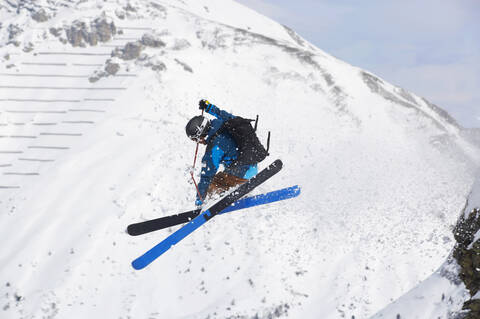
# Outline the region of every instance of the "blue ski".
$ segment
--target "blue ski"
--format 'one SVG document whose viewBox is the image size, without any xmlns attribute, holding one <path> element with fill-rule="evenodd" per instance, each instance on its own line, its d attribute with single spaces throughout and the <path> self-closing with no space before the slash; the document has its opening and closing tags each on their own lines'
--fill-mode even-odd
<svg viewBox="0 0 480 319">
<path fill-rule="evenodd" d="M 162 217 L 133 224 L 129 225 L 127 228 L 127 233 L 133 236 L 137 236 L 188 222 L 199 215 L 201 211 L 199 208 L 195 210 L 189 211 L 183 213 L 172 215 Z M 242 209 L 266 204 L 291 198 L 297 197 L 300 193 L 300 187 L 297 185 L 290 187 L 281 189 L 267 193 L 243 198 L 235 202 L 217 214 L 222 214 Z"/>
<path fill-rule="evenodd" d="M 213 205 L 208 209 L 204 211 L 198 216 L 169 236 L 144 254 L 133 261 L 132 265 L 134 269 L 139 270 L 144 268 L 172 247 L 208 221 L 233 203 L 241 198 L 281 170 L 283 164 L 280 160 L 276 160 L 270 165 L 255 176 L 240 186 L 235 190 Z"/>
<path fill-rule="evenodd" d="M 299 186 L 295 184 L 295 186 L 290 187 L 274 191 L 267 193 L 244 198 L 239 200 L 235 202 L 230 206 L 217 214 L 222 214 L 232 212 L 238 210 L 252 207 L 262 205 L 296 197 L 300 194 L 301 190 Z"/>
</svg>

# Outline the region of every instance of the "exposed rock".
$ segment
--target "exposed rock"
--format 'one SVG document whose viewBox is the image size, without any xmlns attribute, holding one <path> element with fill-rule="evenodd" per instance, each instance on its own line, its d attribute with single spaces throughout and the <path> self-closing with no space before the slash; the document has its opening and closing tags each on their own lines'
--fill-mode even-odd
<svg viewBox="0 0 480 319">
<path fill-rule="evenodd" d="M 112 62 L 111 60 L 107 60 L 105 67 L 105 71 L 110 75 L 114 75 L 119 72 L 120 67 L 121 66 L 117 63 Z"/>
<path fill-rule="evenodd" d="M 94 83 L 96 82 L 102 77 L 101 74 L 97 73 L 99 74 L 94 74 L 94 75 L 89 77 L 89 81 L 90 83 Z"/>
<path fill-rule="evenodd" d="M 305 46 L 305 41 L 294 31 L 288 27 L 284 25 L 282 25 L 289 35 L 294 41 L 294 42 L 303 47 Z"/>
<path fill-rule="evenodd" d="M 130 60 L 139 59 L 148 60 L 148 56 L 144 55 L 142 59 L 141 55 L 142 51 L 147 47 L 157 48 L 161 48 L 167 46 L 159 37 L 159 35 L 144 34 L 139 41 L 132 42 L 128 42 L 125 46 L 120 48 L 116 48 L 112 53 L 112 57 L 117 57 L 123 60 Z M 158 67 L 163 68 L 164 66 L 153 66 L 156 68 Z"/>
<path fill-rule="evenodd" d="M 105 17 L 100 17 L 91 22 L 89 26 L 83 21 L 74 21 L 70 28 L 65 29 L 68 42 L 75 47 L 84 47 L 88 44 L 94 46 L 98 44 L 98 42 L 106 42 L 112 39 L 112 38 L 116 33 L 116 25 L 112 22 L 108 23 Z"/>
<path fill-rule="evenodd" d="M 0 4 L 0 9 L 5 10 L 9 13 L 16 12 L 17 10 L 18 4 L 17 4 L 14 2 L 7 0 L 5 0 L 4 3 L 5 4 Z"/>
<path fill-rule="evenodd" d="M 17 36 L 23 32 L 23 29 L 22 29 L 17 25 L 10 24 L 7 29 L 9 36 L 8 34 L 8 39 L 11 40 L 15 39 Z"/>
<path fill-rule="evenodd" d="M 13 44 L 18 47 L 20 44 L 20 42 L 16 40 L 17 36 L 21 34 L 24 30 L 22 29 L 17 25 L 10 24 L 7 29 L 8 35 L 8 40 L 7 44 Z"/>
<path fill-rule="evenodd" d="M 89 78 L 89 82 L 93 83 L 98 81 L 102 78 L 116 75 L 120 69 L 120 64 L 112 61 L 111 59 L 110 59 L 106 61 L 105 66 L 103 71 L 97 71 L 90 77 Z"/>
<path fill-rule="evenodd" d="M 117 9 L 116 8 L 115 13 L 116 15 L 119 19 L 124 20 L 125 18 L 125 12 L 123 10 Z"/>
<path fill-rule="evenodd" d="M 126 7 L 124 9 L 126 10 L 124 11 L 137 12 L 137 9 L 136 8 L 131 5 L 133 4 L 128 3 Z"/>
<path fill-rule="evenodd" d="M 480 290 L 480 239 L 477 235 L 480 230 L 480 209 L 474 208 L 468 215 L 463 214 L 456 226 L 454 230 L 454 236 L 457 242 L 453 252 L 453 256 L 457 261 L 460 267 L 459 276 L 472 296 L 473 297 L 464 303 L 463 309 L 469 311 L 461 317 L 467 319 L 480 318 L 480 300 L 473 298 Z"/>
<path fill-rule="evenodd" d="M 476 319 L 480 318 L 480 300 L 478 299 L 472 299 L 474 300 L 469 300 L 464 303 L 464 305 L 463 309 L 468 310 L 470 311 L 461 318 L 466 319 Z"/>
<path fill-rule="evenodd" d="M 166 44 L 163 41 L 151 34 L 144 34 L 140 42 L 144 45 L 148 47 L 152 47 L 156 48 L 165 47 Z"/>
<path fill-rule="evenodd" d="M 395 88 L 394 87 L 394 91 L 399 95 L 405 99 L 409 102 L 413 104 L 418 105 L 418 104 L 414 97 L 408 92 L 402 88 L 397 88 L 399 87 Z"/>
<path fill-rule="evenodd" d="M 449 123 L 456 127 L 460 127 L 460 126 L 456 120 L 446 111 L 442 109 L 436 105 L 423 98 L 423 100 L 427 105 L 430 108 L 438 114 Z"/>
<path fill-rule="evenodd" d="M 144 47 L 141 42 L 137 41 L 135 42 L 130 42 L 126 44 L 123 48 L 117 48 L 112 52 L 112 56 L 115 57 L 119 57 L 120 59 L 127 60 L 131 60 L 135 59 L 139 57 L 141 52 L 144 48 Z"/>
<path fill-rule="evenodd" d="M 159 61 L 152 60 L 148 60 L 144 65 L 146 66 L 144 67 L 148 67 L 154 71 L 162 71 L 166 70 L 166 66 L 163 62 Z"/>
<path fill-rule="evenodd" d="M 175 61 L 176 62 L 183 67 L 184 70 L 188 72 L 193 73 L 193 69 L 190 66 L 183 62 L 177 59 L 174 59 Z"/>
<path fill-rule="evenodd" d="M 51 27 L 49 30 L 50 33 L 56 37 L 60 37 L 63 30 L 62 28 L 57 28 Z"/>
<path fill-rule="evenodd" d="M 461 217 L 454 230 L 454 235 L 458 245 L 462 247 L 466 247 L 472 244 L 475 235 L 480 228 L 480 219 L 478 215 L 480 211 L 477 209 L 473 209 L 470 213 L 465 216 Z"/>
<path fill-rule="evenodd" d="M 159 4 L 152 2 L 149 4 L 154 8 L 159 11 L 166 12 L 166 8 L 163 6 Z"/>
<path fill-rule="evenodd" d="M 92 33 L 97 35 L 99 41 L 101 42 L 105 42 L 111 40 L 114 34 L 115 36 L 116 32 L 116 27 L 113 22 L 109 23 L 107 22 L 105 18 L 98 18 L 93 21 L 92 29 Z"/>
<path fill-rule="evenodd" d="M 34 47 L 32 43 L 30 41 L 23 49 L 23 51 L 28 53 L 29 52 L 33 51 Z"/>
<path fill-rule="evenodd" d="M 336 83 L 333 80 L 333 78 L 331 74 L 327 73 L 323 73 L 322 76 L 323 77 L 325 81 L 328 86 L 332 86 Z"/>
<path fill-rule="evenodd" d="M 43 8 L 38 11 L 34 12 L 33 12 L 31 16 L 33 20 L 37 21 L 38 22 L 44 22 L 48 20 L 49 18 L 49 17 Z"/>
<path fill-rule="evenodd" d="M 213 30 L 201 30 L 196 32 L 196 37 L 201 41 L 202 47 L 206 48 L 210 50 L 224 49 L 228 48 L 227 39 L 229 38 L 229 34 L 225 33 L 221 28 L 216 28 Z"/>
<path fill-rule="evenodd" d="M 165 7 L 159 4 L 152 2 L 151 1 L 149 5 L 154 9 L 156 9 L 149 13 L 153 17 L 159 17 L 165 19 L 167 16 L 167 11 Z"/>
<path fill-rule="evenodd" d="M 75 21 L 70 28 L 65 30 L 68 41 L 73 47 L 76 47 L 85 46 L 84 41 L 88 39 L 88 33 L 86 30 L 86 24 L 83 22 L 79 21 Z"/>
</svg>

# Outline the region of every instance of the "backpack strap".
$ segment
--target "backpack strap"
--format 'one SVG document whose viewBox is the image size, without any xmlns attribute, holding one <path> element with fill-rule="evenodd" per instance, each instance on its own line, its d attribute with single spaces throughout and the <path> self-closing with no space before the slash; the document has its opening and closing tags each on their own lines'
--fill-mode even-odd
<svg viewBox="0 0 480 319">
<path fill-rule="evenodd" d="M 267 146 L 266 150 L 267 152 L 267 156 L 271 154 L 269 154 L 270 141 L 271 133 L 269 130 L 267 140 Z"/>
</svg>

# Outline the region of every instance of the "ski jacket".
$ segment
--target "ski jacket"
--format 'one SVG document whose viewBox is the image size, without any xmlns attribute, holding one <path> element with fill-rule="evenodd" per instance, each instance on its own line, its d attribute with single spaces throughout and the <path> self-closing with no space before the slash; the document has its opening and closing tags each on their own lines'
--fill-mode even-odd
<svg viewBox="0 0 480 319">
<path fill-rule="evenodd" d="M 237 144 L 231 135 L 227 131 L 220 134 L 215 134 L 221 127 L 224 122 L 236 117 L 212 104 L 209 104 L 204 110 L 215 117 L 210 123 L 211 126 L 206 139 L 208 147 L 202 159 L 202 168 L 200 181 L 198 185 L 199 191 L 204 200 L 211 181 L 222 164 L 225 168 L 225 173 L 233 175 L 240 178 L 249 179 L 257 174 L 257 165 L 233 165 L 239 154 Z M 199 200 L 197 194 L 197 201 Z"/>
</svg>

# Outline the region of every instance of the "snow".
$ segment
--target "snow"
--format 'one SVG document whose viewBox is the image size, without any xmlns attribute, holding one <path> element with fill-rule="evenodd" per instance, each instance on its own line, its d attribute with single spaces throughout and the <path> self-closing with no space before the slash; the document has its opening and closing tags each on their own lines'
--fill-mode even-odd
<svg viewBox="0 0 480 319">
<path fill-rule="evenodd" d="M 463 284 L 459 284 L 451 281 L 445 274 L 446 269 L 451 268 L 451 264 L 445 263 L 441 268 L 413 289 L 381 311 L 370 319 L 391 318 L 407 318 L 411 319 L 434 318 L 451 318 L 453 314 L 460 312 L 464 301 L 470 298 L 468 292 Z"/>
<path fill-rule="evenodd" d="M 159 2 L 183 9 L 190 14 L 194 14 L 204 19 L 227 25 L 233 27 L 243 29 L 286 42 L 292 42 L 292 39 L 284 27 L 265 16 L 258 13 L 234 1 L 215 0 L 203 1 L 190 0 L 184 1 L 171 0 Z"/>
<path fill-rule="evenodd" d="M 377 86 L 366 84 L 364 72 L 317 49 L 312 50 L 296 42 L 283 27 L 232 1 L 137 1 L 129 2 L 137 11 L 126 10 L 120 1 L 85 1 L 79 8 L 56 6 L 49 21 L 36 24 L 24 9 L 18 15 L 1 8 L 0 59 L 0 237 L 6 243 L 0 253 L 0 292 L 3 308 L 2 318 L 31 317 L 83 318 L 87 317 L 138 318 L 209 318 L 288 316 L 294 318 L 369 318 L 432 275 L 444 263 L 454 245 L 451 228 L 463 208 L 473 182 L 478 150 L 462 138 L 461 129 L 413 93 L 404 94 L 384 80 Z M 265 142 L 268 130 L 272 131 L 271 156 L 261 167 L 280 157 L 285 165 L 281 173 L 255 191 L 259 193 L 299 184 L 303 193 L 296 199 L 216 217 L 144 270 L 135 272 L 129 263 L 171 233 L 171 229 L 132 238 L 125 234 L 127 224 L 193 209 L 195 194 L 189 174 L 195 146 L 184 135 L 184 124 L 198 112 L 197 102 L 204 97 L 230 112 L 247 117 L 260 116 L 259 137 Z M 124 33 L 96 46 L 70 47 L 48 32 L 49 28 L 68 26 L 77 18 L 89 22 L 103 13 Z M 91 84 L 88 78 L 102 69 L 115 45 L 122 46 L 131 39 L 140 39 L 145 32 L 154 34 L 167 44 L 164 48 L 145 48 L 138 60 L 120 61 L 120 72 Z M 447 292 L 460 295 L 465 291 L 442 280 L 427 279 L 425 292 L 434 291 L 434 282 Z M 20 45 L 7 44 L 6 25 L 14 22 L 26 30 L 16 38 Z M 22 51 L 29 41 L 35 46 L 32 52 Z M 164 63 L 166 70 L 151 70 Z"/>
<path fill-rule="evenodd" d="M 465 209 L 465 214 L 467 214 L 471 212 L 476 208 L 480 208 L 480 176 L 476 178 L 476 182 L 475 182 L 469 195 L 467 205 Z"/>
<path fill-rule="evenodd" d="M 478 292 L 471 298 L 472 300 L 476 299 L 480 299 L 480 293 Z"/>
</svg>

